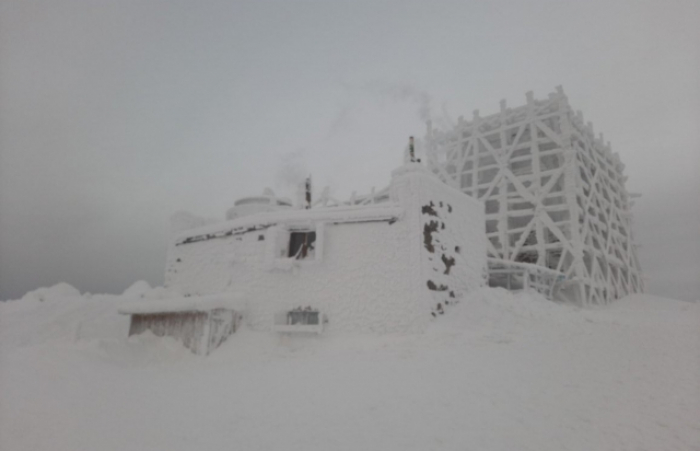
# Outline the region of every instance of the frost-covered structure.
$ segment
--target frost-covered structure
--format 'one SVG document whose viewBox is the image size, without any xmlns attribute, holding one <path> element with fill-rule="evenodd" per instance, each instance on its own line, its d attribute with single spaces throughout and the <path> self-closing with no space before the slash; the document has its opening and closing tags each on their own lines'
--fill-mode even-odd
<svg viewBox="0 0 700 451">
<path fill-rule="evenodd" d="M 195 354 L 207 355 L 222 344 L 231 335 L 235 332 L 241 319 L 241 315 L 231 308 L 231 299 L 225 296 L 209 296 L 194 298 L 171 298 L 166 300 L 144 301 L 120 307 L 119 313 L 130 316 L 129 336 L 141 334 L 148 331 L 159 337 L 171 337 L 180 342 Z"/>
<path fill-rule="evenodd" d="M 625 188 L 624 165 L 601 136 L 596 139 L 591 123 L 585 124 L 581 112 L 574 113 L 562 89 L 558 87 L 547 99 L 536 100 L 531 92 L 527 93 L 527 104 L 514 108 L 507 108 L 504 100 L 499 113 L 482 118 L 476 110 L 471 122 L 461 118 L 452 130 L 438 131 L 429 124 L 426 139 L 429 166 L 447 184 L 484 202 L 492 284 L 502 283 L 510 267 L 533 268 L 548 277 L 557 297 L 580 303 L 603 303 L 644 289 L 632 232 L 631 197 Z"/>
<path fill-rule="evenodd" d="M 214 295 L 231 295 L 231 309 L 242 314 L 245 322 L 255 329 L 272 330 L 407 332 L 421 331 L 433 317 L 442 314 L 469 291 L 483 285 L 486 268 L 486 240 L 483 231 L 484 216 L 482 203 L 446 185 L 421 164 L 410 162 L 393 172 L 391 182 L 381 202 L 355 202 L 315 208 L 295 208 L 269 194 L 249 203 L 237 204 L 238 209 L 228 212 L 229 221 L 178 232 L 173 237 L 169 247 L 165 281 L 166 287 L 192 299 Z"/>
</svg>

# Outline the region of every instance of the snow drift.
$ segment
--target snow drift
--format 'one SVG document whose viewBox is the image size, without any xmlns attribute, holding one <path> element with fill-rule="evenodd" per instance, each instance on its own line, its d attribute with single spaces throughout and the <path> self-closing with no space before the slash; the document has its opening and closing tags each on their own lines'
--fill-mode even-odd
<svg viewBox="0 0 700 451">
<path fill-rule="evenodd" d="M 683 450 L 698 449 L 700 438 L 697 420 L 700 416 L 700 326 L 700 305 L 642 295 L 631 296 L 606 307 L 585 310 L 549 302 L 537 295 L 482 288 L 432 322 L 424 335 L 327 335 L 319 337 L 289 337 L 241 329 L 208 358 L 197 357 L 172 340 L 146 335 L 126 339 L 127 318 L 116 313 L 121 306 L 168 295 L 161 289 L 128 289 L 129 296 L 91 295 L 88 299 L 65 285 L 37 291 L 19 301 L 0 303 L 0 449 L 71 450 L 360 449 L 597 450 L 614 449 Z"/>
</svg>

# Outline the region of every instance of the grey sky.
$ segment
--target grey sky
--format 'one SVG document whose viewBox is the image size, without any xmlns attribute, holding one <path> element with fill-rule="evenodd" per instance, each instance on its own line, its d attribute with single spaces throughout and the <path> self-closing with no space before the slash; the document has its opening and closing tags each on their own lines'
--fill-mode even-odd
<svg viewBox="0 0 700 451">
<path fill-rule="evenodd" d="M 65 281 L 90 292 L 121 292 L 138 278 L 161 284 L 169 215 L 180 209 L 219 219 L 238 196 L 260 193 L 267 186 L 285 191 L 279 180 L 280 168 L 293 152 L 296 163 L 313 174 L 317 189 L 328 185 L 339 198 L 385 185 L 410 135 L 423 136 L 427 114 L 439 122 L 480 109 L 482 116 L 496 111 L 502 97 L 511 105 L 522 104 L 529 89 L 541 98 L 562 83 L 573 107 L 581 110 L 625 161 L 629 191 L 644 193 L 635 208 L 642 263 L 651 293 L 686 299 L 700 299 L 700 63 L 700 1 L 510 1 L 464 2 L 198 1 L 0 0 L 0 299 L 16 298 L 29 289 Z"/>
</svg>

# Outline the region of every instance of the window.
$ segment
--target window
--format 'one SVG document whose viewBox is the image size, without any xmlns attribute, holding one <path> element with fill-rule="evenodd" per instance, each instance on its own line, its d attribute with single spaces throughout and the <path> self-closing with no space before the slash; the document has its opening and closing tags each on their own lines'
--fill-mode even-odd
<svg viewBox="0 0 700 451">
<path fill-rule="evenodd" d="M 315 254 L 316 231 L 292 231 L 289 236 L 288 257 L 292 258 L 301 259 L 314 258 Z"/>
<path fill-rule="evenodd" d="M 308 306 L 303 308 L 299 307 L 287 311 L 279 312 L 274 315 L 273 330 L 277 332 L 286 333 L 315 333 L 319 334 L 323 332 L 324 326 L 328 321 L 325 315 L 318 310 Z"/>
<path fill-rule="evenodd" d="M 269 270 L 281 270 L 290 271 L 296 268 L 312 267 L 321 263 L 324 255 L 324 246 L 325 224 L 321 222 L 299 222 L 288 224 L 280 224 L 269 228 L 266 233 L 265 240 L 265 264 Z"/>
<path fill-rule="evenodd" d="M 300 307 L 287 312 L 287 325 L 320 325 L 320 313 L 316 310 L 312 310 L 309 306 L 303 309 Z"/>
</svg>

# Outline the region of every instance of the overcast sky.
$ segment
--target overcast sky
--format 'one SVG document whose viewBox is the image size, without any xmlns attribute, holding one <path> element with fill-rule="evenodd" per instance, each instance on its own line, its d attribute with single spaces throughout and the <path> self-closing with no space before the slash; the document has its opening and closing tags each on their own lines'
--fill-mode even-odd
<svg viewBox="0 0 700 451">
<path fill-rule="evenodd" d="M 237 197 L 261 193 L 265 186 L 289 194 L 281 168 L 290 163 L 313 174 L 317 189 L 327 185 L 340 198 L 386 186 L 390 171 L 399 164 L 408 135 L 423 136 L 426 116 L 445 123 L 479 109 L 482 116 L 497 112 L 500 98 L 515 106 L 524 103 L 527 90 L 542 98 L 561 84 L 573 105 L 609 140 L 626 165 L 629 191 L 643 193 L 634 209 L 641 259 L 650 293 L 690 300 L 700 299 L 700 1 L 494 1 L 484 2 L 334 1 L 0 0 L 0 299 L 18 298 L 28 290 L 64 281 L 89 292 L 121 292 L 137 279 L 162 284 L 169 216 L 179 210 L 220 219 Z"/>
</svg>

